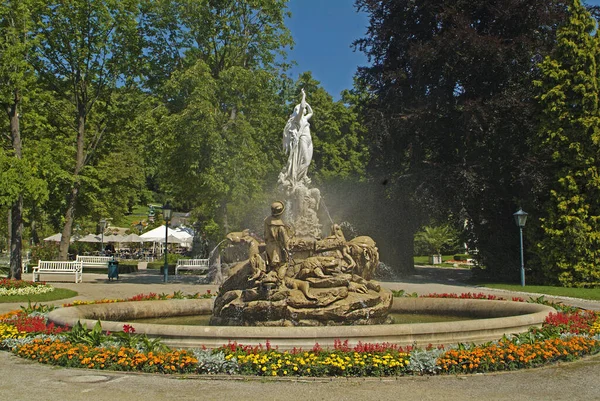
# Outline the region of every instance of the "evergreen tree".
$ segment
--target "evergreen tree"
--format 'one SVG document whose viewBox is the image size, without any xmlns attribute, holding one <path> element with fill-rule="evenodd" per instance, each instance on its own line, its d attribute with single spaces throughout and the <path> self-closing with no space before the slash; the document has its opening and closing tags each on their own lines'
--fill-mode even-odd
<svg viewBox="0 0 600 401">
<path fill-rule="evenodd" d="M 567 21 L 558 29 L 556 49 L 540 64 L 541 78 L 537 83 L 541 91 L 539 101 L 543 108 L 542 123 L 538 138 L 539 150 L 545 157 L 545 166 L 553 172 L 549 190 L 549 199 L 546 204 L 546 216 L 541 219 L 543 236 L 537 245 L 542 268 L 548 280 L 557 281 L 566 286 L 591 286 L 600 285 L 600 125 L 599 92 L 600 69 L 598 63 L 600 59 L 600 44 L 596 29 L 596 22 L 578 0 L 571 0 Z"/>
</svg>

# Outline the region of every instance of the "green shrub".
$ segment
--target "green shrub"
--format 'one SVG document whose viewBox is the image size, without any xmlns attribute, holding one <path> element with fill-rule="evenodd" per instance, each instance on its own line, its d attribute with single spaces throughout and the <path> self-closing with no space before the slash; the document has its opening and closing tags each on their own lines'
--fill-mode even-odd
<svg viewBox="0 0 600 401">
<path fill-rule="evenodd" d="M 52 242 L 47 242 L 45 241 L 37 245 L 31 246 L 31 257 L 32 263 L 37 264 L 37 261 L 40 260 L 49 261 L 57 259 L 59 254 L 59 247 L 58 243 Z"/>
</svg>

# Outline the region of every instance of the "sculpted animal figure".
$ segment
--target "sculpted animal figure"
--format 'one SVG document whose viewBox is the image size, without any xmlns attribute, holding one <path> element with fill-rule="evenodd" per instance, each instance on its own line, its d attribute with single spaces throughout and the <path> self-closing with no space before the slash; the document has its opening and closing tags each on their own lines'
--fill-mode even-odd
<svg viewBox="0 0 600 401">
<path fill-rule="evenodd" d="M 233 244 L 244 244 L 248 246 L 248 250 L 249 260 L 238 263 L 230 271 L 230 276 L 224 284 L 224 288 L 228 289 L 233 289 L 248 288 L 248 283 L 257 280 L 266 274 L 266 263 L 260 255 L 260 243 L 247 229 L 240 232 L 231 232 L 225 237 Z"/>
<path fill-rule="evenodd" d="M 379 264 L 379 254 L 374 240 L 368 236 L 359 236 L 347 242 L 346 244 L 349 250 L 349 255 L 356 264 L 353 269 L 353 273 L 360 276 L 366 280 L 370 280 L 372 277 Z"/>
</svg>

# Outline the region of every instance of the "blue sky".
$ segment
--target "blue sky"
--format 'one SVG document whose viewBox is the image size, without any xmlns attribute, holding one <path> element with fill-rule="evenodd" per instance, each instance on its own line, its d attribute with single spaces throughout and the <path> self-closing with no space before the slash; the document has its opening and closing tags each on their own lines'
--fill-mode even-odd
<svg viewBox="0 0 600 401">
<path fill-rule="evenodd" d="M 353 41 L 364 36 L 368 23 L 368 15 L 363 13 L 358 14 L 354 7 L 354 0 L 289 0 L 288 7 L 293 16 L 286 23 L 295 41 L 294 49 L 288 52 L 289 59 L 298 62 L 297 66 L 293 67 L 290 73 L 293 79 L 297 79 L 299 74 L 305 71 L 311 71 L 315 79 L 337 100 L 342 90 L 352 88 L 354 75 L 358 66 L 367 64 L 366 58 L 362 52 L 354 52 L 351 47 Z"/>
<path fill-rule="evenodd" d="M 364 13 L 358 14 L 354 7 L 354 0 L 289 0 L 288 7 L 293 16 L 285 23 L 290 30 L 296 44 L 288 54 L 290 60 L 295 60 L 298 64 L 289 72 L 294 80 L 301 72 L 311 71 L 315 79 L 338 101 L 341 90 L 352 88 L 353 77 L 359 65 L 367 65 L 367 59 L 361 51 L 354 52 L 351 47 L 353 41 L 364 36 L 368 25 L 368 15 Z M 586 0 L 587 5 L 600 5 L 600 0 Z"/>
</svg>

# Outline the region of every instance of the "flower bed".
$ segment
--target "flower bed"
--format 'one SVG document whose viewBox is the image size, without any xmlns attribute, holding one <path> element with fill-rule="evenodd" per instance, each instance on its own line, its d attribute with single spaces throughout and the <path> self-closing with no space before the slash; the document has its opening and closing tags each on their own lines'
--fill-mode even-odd
<svg viewBox="0 0 600 401">
<path fill-rule="evenodd" d="M 252 347 L 231 343 L 215 349 L 172 350 L 161 344 L 159 339 L 149 339 L 144 335 L 137 335 L 133 326 L 125 325 L 120 333 L 103 333 L 99 323 L 92 331 L 79 326 L 68 329 L 56 327 L 46 322 L 43 307 L 34 307 L 0 316 L 0 347 L 11 350 L 19 356 L 44 363 L 70 367 L 163 373 L 220 373 L 265 376 L 393 376 L 415 374 L 446 374 L 487 372 L 535 367 L 559 361 L 570 361 L 583 356 L 600 352 L 600 313 L 556 305 L 560 311 L 549 316 L 541 329 L 534 329 L 517 336 L 509 336 L 484 345 L 458 345 L 451 347 L 404 348 L 391 344 L 360 344 L 350 348 L 347 341 L 336 340 L 333 349 L 323 349 L 317 344 L 310 350 L 295 349 L 291 351 L 280 351 L 271 347 L 269 343 L 264 346 Z M 141 294 L 128 300 L 168 299 L 189 297 L 179 293 L 171 295 Z M 491 299 L 485 295 L 469 294 L 429 294 L 436 297 Z M 194 294 L 192 298 L 213 296 L 209 293 L 204 295 Z M 100 303 L 116 302 L 121 300 L 101 300 Z"/>
<path fill-rule="evenodd" d="M 48 293 L 54 291 L 54 287 L 44 282 L 35 282 L 22 280 L 0 279 L 0 296 L 27 295 L 43 294 Z"/>
</svg>

